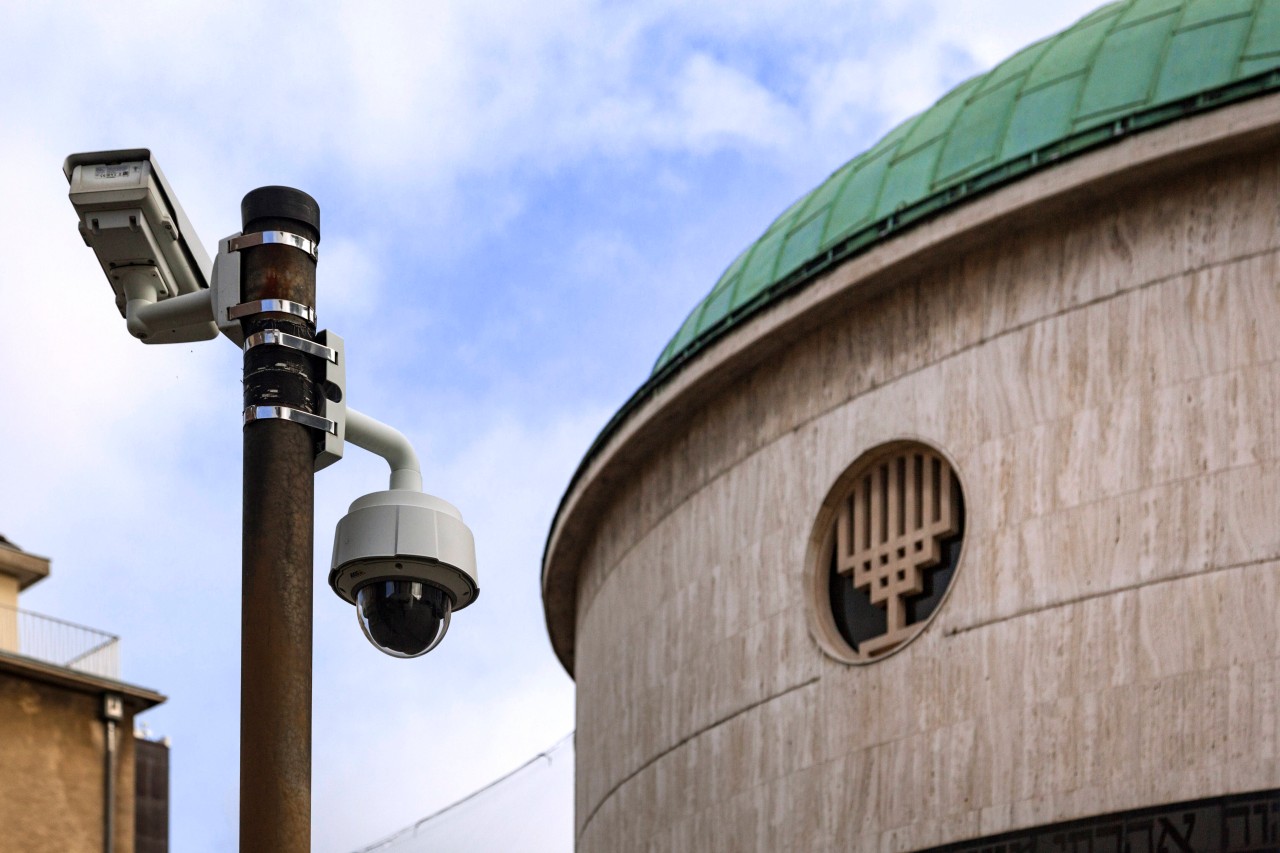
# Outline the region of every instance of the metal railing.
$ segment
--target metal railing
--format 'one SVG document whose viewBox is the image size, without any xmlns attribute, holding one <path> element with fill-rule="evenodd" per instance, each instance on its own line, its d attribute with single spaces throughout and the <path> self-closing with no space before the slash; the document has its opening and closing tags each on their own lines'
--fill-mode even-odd
<svg viewBox="0 0 1280 853">
<path fill-rule="evenodd" d="M 96 629 L 48 616 L 7 606 L 0 604 L 0 652 L 12 653 L 86 673 L 117 680 L 119 676 L 119 637 Z"/>
</svg>

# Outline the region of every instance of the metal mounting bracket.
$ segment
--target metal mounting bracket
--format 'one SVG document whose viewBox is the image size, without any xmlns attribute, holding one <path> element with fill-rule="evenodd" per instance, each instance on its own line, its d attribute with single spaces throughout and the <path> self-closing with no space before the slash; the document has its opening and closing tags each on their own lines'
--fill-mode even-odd
<svg viewBox="0 0 1280 853">
<path fill-rule="evenodd" d="M 323 375 L 320 381 L 320 399 L 325 417 L 335 425 L 334 431 L 324 433 L 316 456 L 314 470 L 318 471 L 343 458 L 346 435 L 347 420 L 345 360 L 344 341 L 340 336 L 330 330 L 322 330 L 317 333 L 316 345 L 322 347 L 333 354 L 333 358 L 326 358 L 323 362 Z"/>
</svg>

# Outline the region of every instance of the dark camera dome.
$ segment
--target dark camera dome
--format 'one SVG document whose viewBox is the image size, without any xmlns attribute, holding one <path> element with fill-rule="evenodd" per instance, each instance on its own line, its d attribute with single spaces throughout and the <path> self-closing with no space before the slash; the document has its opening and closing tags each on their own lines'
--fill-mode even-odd
<svg viewBox="0 0 1280 853">
<path fill-rule="evenodd" d="M 365 583 L 356 592 L 356 611 L 360 625 L 367 638 L 382 651 L 395 657 L 410 658 L 425 654 L 438 644 L 447 631 L 453 603 L 445 591 L 432 585 L 410 580 L 381 579 Z"/>
</svg>

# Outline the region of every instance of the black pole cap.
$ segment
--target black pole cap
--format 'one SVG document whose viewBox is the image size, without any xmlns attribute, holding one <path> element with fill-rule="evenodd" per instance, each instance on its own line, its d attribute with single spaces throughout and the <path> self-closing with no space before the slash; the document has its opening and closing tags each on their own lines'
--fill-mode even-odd
<svg viewBox="0 0 1280 853">
<path fill-rule="evenodd" d="M 320 207 L 312 196 L 298 189 L 282 186 L 265 186 L 253 190 L 244 196 L 241 204 L 242 222 L 245 229 L 256 219 L 291 219 L 308 225 L 316 232 L 316 241 L 319 242 L 320 224 Z"/>
</svg>

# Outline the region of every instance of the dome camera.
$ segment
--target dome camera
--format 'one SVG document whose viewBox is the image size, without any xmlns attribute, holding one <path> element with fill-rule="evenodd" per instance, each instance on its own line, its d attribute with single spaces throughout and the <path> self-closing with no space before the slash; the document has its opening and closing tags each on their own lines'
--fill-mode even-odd
<svg viewBox="0 0 1280 853">
<path fill-rule="evenodd" d="M 447 631 L 452 613 L 470 605 L 478 595 L 473 535 L 455 507 L 443 500 L 417 491 L 397 489 L 372 493 L 357 499 L 337 526 L 329 583 L 339 597 L 355 605 L 361 630 L 375 647 L 392 656 L 406 658 L 421 656 L 439 644 Z"/>
</svg>

